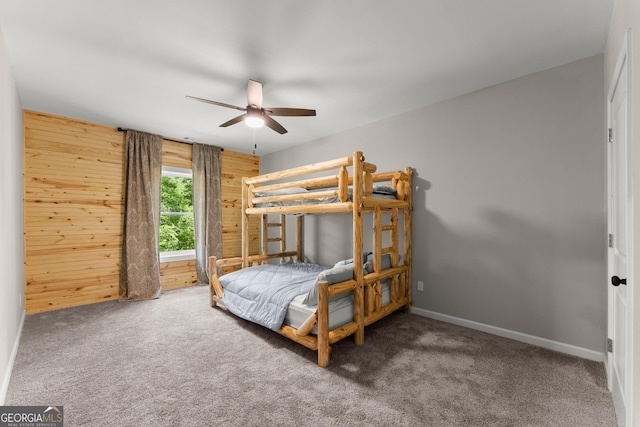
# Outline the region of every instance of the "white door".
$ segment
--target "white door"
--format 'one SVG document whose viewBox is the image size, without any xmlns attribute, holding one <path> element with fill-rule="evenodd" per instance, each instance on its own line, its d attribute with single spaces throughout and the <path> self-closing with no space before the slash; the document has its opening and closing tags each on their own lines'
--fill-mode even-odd
<svg viewBox="0 0 640 427">
<path fill-rule="evenodd" d="M 627 69 L 628 65 L 627 56 L 623 55 L 617 68 L 609 97 L 609 123 L 608 166 L 608 221 L 609 237 L 608 274 L 609 278 L 608 303 L 608 332 L 610 349 L 607 354 L 609 377 L 609 383 L 612 393 L 620 426 L 626 426 L 631 424 L 630 375 L 632 343 L 630 314 L 632 309 L 629 305 L 632 301 L 629 297 L 628 266 L 631 248 L 630 232 L 631 228 L 631 197 L 629 153 L 629 115 Z"/>
</svg>

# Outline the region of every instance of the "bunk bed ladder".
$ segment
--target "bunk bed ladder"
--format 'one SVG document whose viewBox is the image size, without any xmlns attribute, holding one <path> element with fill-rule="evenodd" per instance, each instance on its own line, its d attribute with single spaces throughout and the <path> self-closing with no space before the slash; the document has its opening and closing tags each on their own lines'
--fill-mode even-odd
<svg viewBox="0 0 640 427">
<path fill-rule="evenodd" d="M 375 208 L 373 212 L 374 247 L 373 262 L 374 273 L 382 271 L 382 255 L 389 252 L 391 259 L 391 267 L 397 267 L 399 262 L 398 225 L 398 209 L 384 210 L 380 208 Z M 382 286 L 381 281 L 376 281 L 367 286 L 365 294 L 366 305 L 365 310 L 365 317 L 374 312 L 378 312 L 382 307 Z M 390 299 L 392 303 L 396 302 L 400 299 L 405 296 L 399 285 L 399 280 L 397 276 L 392 276 L 390 284 Z M 390 246 L 386 247 L 382 247 L 384 233 L 389 233 Z M 385 213 L 388 213 L 388 220 L 386 224 L 384 219 Z"/>
<path fill-rule="evenodd" d="M 287 251 L 286 218 L 286 214 L 272 215 L 271 217 L 267 214 L 262 214 L 262 244 L 261 253 L 264 254 L 274 253 L 269 251 L 269 244 L 279 243 L 279 251 L 282 255 L 279 262 L 293 261 L 293 256 L 295 256 L 295 261 L 300 262 L 302 257 L 301 232 L 302 234 L 302 216 L 296 216 L 296 240 L 297 244 L 296 248 L 295 255 Z M 278 230 L 274 233 L 271 233 L 270 230 Z M 263 263 L 266 263 L 266 257 L 265 259 Z M 273 217 L 277 217 L 276 221 Z"/>
<path fill-rule="evenodd" d="M 278 215 L 279 222 L 269 222 L 269 215 L 263 213 L 262 218 L 262 253 L 265 254 L 269 253 L 268 248 L 270 243 L 280 243 L 280 252 L 283 253 L 286 251 L 286 218 L 284 214 Z M 278 233 L 270 233 L 269 231 L 275 229 Z M 280 262 L 285 262 L 284 257 L 280 257 Z M 273 238 L 273 234 L 278 236 Z"/>
</svg>

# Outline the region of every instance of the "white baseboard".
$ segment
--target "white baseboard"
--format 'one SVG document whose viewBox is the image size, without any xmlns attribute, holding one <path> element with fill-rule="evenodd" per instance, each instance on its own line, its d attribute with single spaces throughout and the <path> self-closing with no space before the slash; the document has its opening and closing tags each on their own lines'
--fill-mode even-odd
<svg viewBox="0 0 640 427">
<path fill-rule="evenodd" d="M 11 354 L 7 365 L 5 368 L 4 377 L 0 389 L 0 406 L 4 405 L 5 400 L 8 389 L 15 360 L 18 350 L 23 327 L 25 321 L 26 315 L 25 311 L 23 309 L 22 315 L 19 326 L 16 336 Z"/>
<path fill-rule="evenodd" d="M 596 351 L 583 348 L 572 345 L 514 331 L 472 321 L 452 316 L 418 308 L 411 306 L 411 312 L 418 315 L 484 332 L 548 349 L 599 362 L 604 362 L 604 354 Z"/>
</svg>

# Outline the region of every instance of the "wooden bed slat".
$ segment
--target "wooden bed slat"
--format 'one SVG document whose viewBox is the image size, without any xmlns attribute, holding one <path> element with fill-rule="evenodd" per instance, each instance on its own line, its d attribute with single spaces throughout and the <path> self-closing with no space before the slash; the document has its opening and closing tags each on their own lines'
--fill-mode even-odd
<svg viewBox="0 0 640 427">
<path fill-rule="evenodd" d="M 256 184 L 269 181 L 274 181 L 302 175 L 334 169 L 344 166 L 350 166 L 353 162 L 353 158 L 350 156 L 344 158 L 297 167 L 249 178 L 246 179 L 247 184 Z"/>
<path fill-rule="evenodd" d="M 318 191 L 302 193 L 288 194 L 284 195 L 262 196 L 251 198 L 251 202 L 254 206 L 259 203 L 288 202 L 304 201 L 327 198 L 338 198 L 338 190 L 328 190 L 326 191 Z"/>
<path fill-rule="evenodd" d="M 257 187 L 253 187 L 256 193 L 266 193 L 274 191 L 298 187 L 310 190 L 322 188 L 331 188 L 339 185 L 341 177 L 337 175 L 331 176 L 305 179 L 274 184 L 261 185 Z M 343 170 L 347 171 L 346 166 Z"/>
<path fill-rule="evenodd" d="M 296 342 L 301 344 L 310 349 L 316 351 L 318 350 L 318 342 L 316 337 L 311 335 L 302 336 L 298 336 L 295 329 L 287 325 L 284 325 L 277 331 L 282 335 Z"/>
<path fill-rule="evenodd" d="M 296 331 L 296 335 L 299 336 L 304 336 L 309 334 L 313 329 L 316 325 L 318 321 L 318 314 L 317 310 L 304 322 Z"/>
<path fill-rule="evenodd" d="M 247 208 L 246 211 L 247 215 L 252 215 L 273 213 L 284 214 L 320 214 L 343 213 L 347 213 L 352 212 L 353 207 L 351 202 L 347 202 L 343 203 L 333 203 L 329 205 L 312 205 L 290 206 L 260 207 Z"/>
<path fill-rule="evenodd" d="M 359 325 L 355 322 L 351 322 L 344 325 L 329 332 L 329 343 L 332 344 L 341 340 L 357 332 Z"/>
</svg>

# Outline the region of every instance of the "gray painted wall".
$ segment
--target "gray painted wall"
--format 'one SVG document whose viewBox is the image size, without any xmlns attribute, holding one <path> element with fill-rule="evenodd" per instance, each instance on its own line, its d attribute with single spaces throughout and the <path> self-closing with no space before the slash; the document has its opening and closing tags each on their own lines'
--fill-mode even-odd
<svg viewBox="0 0 640 427">
<path fill-rule="evenodd" d="M 602 352 L 606 338 L 605 161 L 604 128 L 603 55 L 599 55 L 491 87 L 297 147 L 261 157 L 262 173 L 348 155 L 358 149 L 381 170 L 415 168 L 413 253 L 414 307 Z M 351 245 L 350 222 L 344 217 L 324 216 L 305 219 L 305 253 L 312 261 L 329 263 L 349 255 Z M 426 283 L 423 293 L 415 290 L 417 279 Z"/>
<path fill-rule="evenodd" d="M 2 204 L 0 211 L 0 270 L 2 277 L 0 284 L 0 405 L 3 404 L 10 377 L 13 351 L 17 342 L 20 325 L 24 313 L 23 288 L 24 273 L 23 242 L 23 186 L 22 175 L 23 161 L 22 138 L 22 111 L 4 44 L 4 40 L 0 31 L 0 150 L 2 154 L 0 158 L 0 200 Z"/>
</svg>

